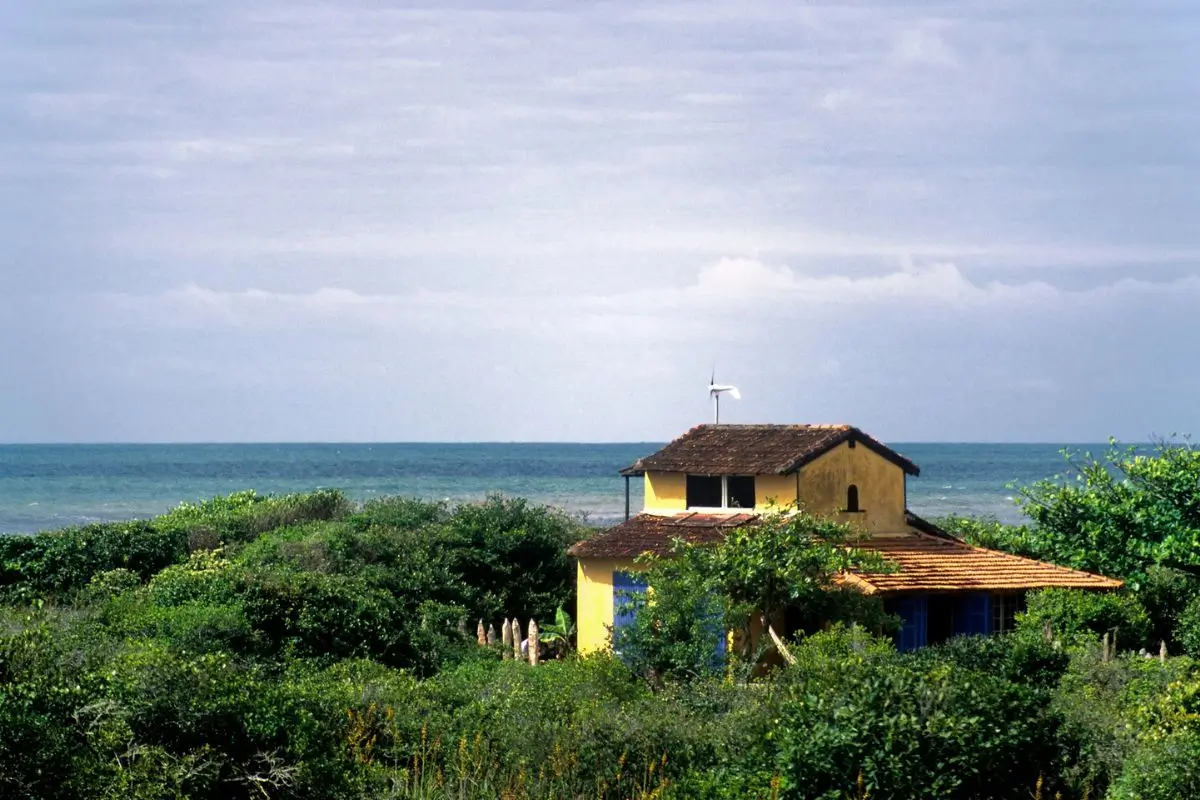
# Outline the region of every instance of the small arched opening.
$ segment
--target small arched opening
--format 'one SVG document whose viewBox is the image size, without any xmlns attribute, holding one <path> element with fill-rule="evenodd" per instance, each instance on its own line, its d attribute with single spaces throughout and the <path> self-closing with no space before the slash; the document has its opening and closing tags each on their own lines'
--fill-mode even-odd
<svg viewBox="0 0 1200 800">
<path fill-rule="evenodd" d="M 851 512 L 857 512 L 861 511 L 859 499 L 859 491 L 857 485 L 850 485 L 847 491 L 846 511 Z"/>
</svg>

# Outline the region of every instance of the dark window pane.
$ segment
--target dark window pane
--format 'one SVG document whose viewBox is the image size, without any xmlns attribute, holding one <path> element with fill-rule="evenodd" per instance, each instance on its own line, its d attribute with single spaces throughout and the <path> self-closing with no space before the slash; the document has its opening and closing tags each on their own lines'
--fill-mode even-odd
<svg viewBox="0 0 1200 800">
<path fill-rule="evenodd" d="M 722 482 L 720 476 L 704 476 L 688 475 L 686 481 L 686 503 L 689 508 L 718 508 L 722 506 Z"/>
<path fill-rule="evenodd" d="M 753 508 L 755 504 L 755 482 L 753 476 L 729 476 L 727 480 L 728 506 L 732 508 Z"/>
<path fill-rule="evenodd" d="M 850 512 L 856 512 L 860 511 L 858 486 L 852 485 L 848 488 L 847 497 L 847 503 L 846 510 Z"/>
</svg>

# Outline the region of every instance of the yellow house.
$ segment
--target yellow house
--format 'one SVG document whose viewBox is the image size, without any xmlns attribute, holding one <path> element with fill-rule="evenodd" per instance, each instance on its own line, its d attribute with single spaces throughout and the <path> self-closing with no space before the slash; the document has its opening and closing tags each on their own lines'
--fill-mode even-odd
<svg viewBox="0 0 1200 800">
<path fill-rule="evenodd" d="M 917 465 L 860 430 L 849 425 L 700 425 L 622 471 L 626 478 L 644 478 L 644 512 L 573 546 L 570 553 L 577 558 L 577 626 L 579 650 L 586 652 L 609 647 L 613 625 L 620 625 L 621 592 L 643 588 L 635 558 L 642 553 L 668 554 L 674 537 L 700 543 L 719 541 L 730 529 L 754 524 L 763 511 L 798 508 L 850 524 L 865 535 L 867 545 L 898 565 L 897 571 L 885 574 L 849 575 L 845 578 L 866 593 L 879 593 L 904 623 L 897 645 L 908 650 L 964 633 L 986 633 L 1009 628 L 1029 589 L 1056 586 L 1103 590 L 1120 587 L 1120 581 L 967 545 L 907 511 L 907 478 L 920 475 Z"/>
</svg>

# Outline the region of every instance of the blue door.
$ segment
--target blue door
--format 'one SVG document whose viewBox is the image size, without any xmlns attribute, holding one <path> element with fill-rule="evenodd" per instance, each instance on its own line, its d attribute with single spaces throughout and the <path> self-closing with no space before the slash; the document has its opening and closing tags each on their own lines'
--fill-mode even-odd
<svg viewBox="0 0 1200 800">
<path fill-rule="evenodd" d="M 613 575 L 613 629 L 615 630 L 631 623 L 634 617 L 633 608 L 633 603 L 636 597 L 644 593 L 647 587 L 646 581 L 640 574 L 621 571 L 615 571 Z"/>
<path fill-rule="evenodd" d="M 955 635 L 987 635 L 990 631 L 990 595 L 986 593 L 973 593 L 962 596 L 955 611 Z"/>
<path fill-rule="evenodd" d="M 900 598 L 895 604 L 894 611 L 901 618 L 902 624 L 897 643 L 897 649 L 903 652 L 912 651 L 924 646 L 927 641 L 927 599 L 924 595 Z"/>
</svg>

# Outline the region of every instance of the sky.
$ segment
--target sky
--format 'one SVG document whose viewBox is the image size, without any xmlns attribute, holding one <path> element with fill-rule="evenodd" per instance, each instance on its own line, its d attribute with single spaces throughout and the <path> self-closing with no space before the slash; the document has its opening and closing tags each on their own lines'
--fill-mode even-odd
<svg viewBox="0 0 1200 800">
<path fill-rule="evenodd" d="M 850 422 L 887 441 L 1131 441 L 1200 431 L 1200 48 L 1200 6 L 1187 2 L 834 2 L 827 0 L 392 3 L 362 0 L 0 0 L 0 442 L 273 441 L 662 441 L 711 418 L 708 379 L 739 385 L 744 399 L 722 403 L 722 422 Z"/>
</svg>

